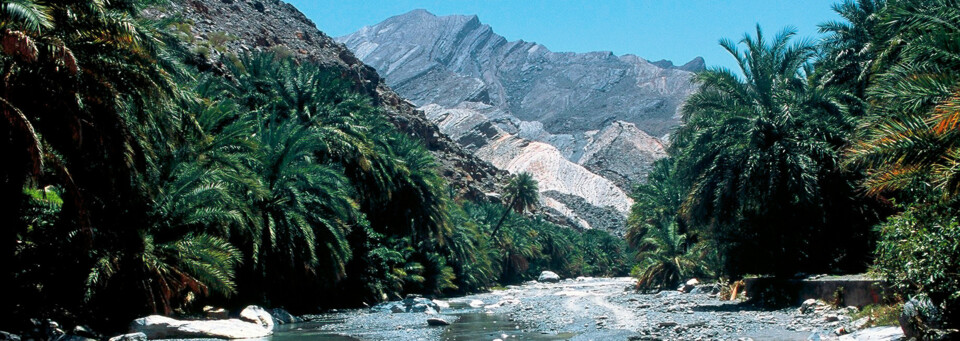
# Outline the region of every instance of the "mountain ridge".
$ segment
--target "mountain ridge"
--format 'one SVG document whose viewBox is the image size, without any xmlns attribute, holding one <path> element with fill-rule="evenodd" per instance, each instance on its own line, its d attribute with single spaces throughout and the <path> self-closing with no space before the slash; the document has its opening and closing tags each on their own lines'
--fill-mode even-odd
<svg viewBox="0 0 960 341">
<path fill-rule="evenodd" d="M 353 50 L 356 56 L 379 71 L 391 87 L 419 106 L 433 103 L 449 106 L 468 100 L 507 106 L 518 118 L 528 121 L 542 121 L 550 133 L 570 133 L 554 116 L 559 113 L 574 114 L 585 112 L 602 113 L 589 117 L 580 115 L 590 129 L 600 129 L 602 124 L 612 118 L 635 123 L 652 136 L 665 136 L 677 123 L 679 102 L 675 100 L 694 90 L 687 80 L 675 81 L 690 76 L 690 70 L 702 70 L 703 60 L 698 57 L 679 67 L 661 67 L 633 54 L 615 55 L 608 50 L 582 53 L 552 51 L 544 45 L 522 40 L 510 41 L 494 32 L 490 26 L 482 23 L 476 15 L 437 16 L 423 9 L 391 17 L 378 24 L 362 28 L 355 33 L 335 38 Z M 456 96 L 424 86 L 425 82 L 412 82 L 416 78 L 450 84 L 446 88 L 467 88 Z M 540 86 L 551 87 L 551 83 L 562 83 L 572 81 L 582 84 L 559 84 L 553 87 L 561 98 L 543 98 L 530 93 Z M 602 107 L 611 90 L 627 97 L 622 103 L 627 107 L 620 110 Z M 543 72 L 543 68 L 564 67 L 569 78 Z M 603 68 L 602 73 L 610 73 L 612 77 L 595 77 L 592 68 Z M 533 85 L 517 88 L 514 83 L 524 81 Z M 638 90 L 639 94 L 625 94 L 626 90 Z M 625 79 L 639 85 L 621 84 Z"/>
<path fill-rule="evenodd" d="M 690 70 L 702 69 L 703 59 L 698 57 L 679 67 L 668 61 L 651 62 L 632 54 L 618 56 L 609 51 L 580 52 L 551 52 L 545 45 L 522 40 L 508 41 L 474 15 L 437 16 L 425 10 L 413 10 L 335 39 L 355 52 L 356 56 L 379 71 L 391 87 L 427 112 L 427 116 L 446 134 L 483 159 L 512 172 L 529 171 L 543 184 L 564 184 L 542 189 L 544 204 L 586 228 L 597 227 L 622 231 L 630 201 L 627 194 L 634 184 L 643 182 L 654 160 L 665 156 L 663 143 L 656 137 L 666 136 L 678 123 L 680 103 L 695 89 Z M 555 165 L 541 167 L 544 162 L 524 163 L 520 160 L 548 160 Z M 459 118 L 454 124 L 445 120 L 451 115 Z M 580 182 L 561 177 L 593 180 Z M 531 168 L 513 167 L 523 163 Z"/>
</svg>

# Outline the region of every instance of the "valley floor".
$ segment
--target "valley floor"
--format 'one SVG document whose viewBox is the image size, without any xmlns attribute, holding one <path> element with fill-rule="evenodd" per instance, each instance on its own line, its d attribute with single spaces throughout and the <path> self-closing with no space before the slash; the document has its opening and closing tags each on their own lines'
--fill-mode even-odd
<svg viewBox="0 0 960 341">
<path fill-rule="evenodd" d="M 832 310 L 823 308 L 803 315 L 796 307 L 770 311 L 747 306 L 738 302 L 721 301 L 709 294 L 686 294 L 668 290 L 655 294 L 640 294 L 633 291 L 634 280 L 630 278 L 577 278 L 551 284 L 530 282 L 502 290 L 459 298 L 450 302 L 482 301 L 484 306 L 479 308 L 443 309 L 440 314 L 374 312 L 370 310 L 349 311 L 313 316 L 316 322 L 294 326 L 275 335 L 273 340 L 397 340 L 510 340 L 723 340 L 806 340 L 816 334 L 823 340 L 836 339 L 833 330 L 842 327 L 852 330 L 852 322 L 847 309 Z M 440 317 L 453 324 L 445 327 L 428 327 L 426 321 L 428 317 Z"/>
</svg>

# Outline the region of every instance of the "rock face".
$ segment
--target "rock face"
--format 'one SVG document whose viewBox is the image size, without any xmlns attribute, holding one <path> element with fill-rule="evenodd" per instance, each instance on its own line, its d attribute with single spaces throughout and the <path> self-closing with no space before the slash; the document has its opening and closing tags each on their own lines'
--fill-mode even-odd
<svg viewBox="0 0 960 341">
<path fill-rule="evenodd" d="M 548 143 L 520 138 L 525 130 L 529 131 L 531 125 L 506 115 L 501 109 L 483 103 L 465 102 L 455 108 L 445 108 L 435 104 L 422 107 L 428 118 L 437 123 L 441 130 L 479 157 L 490 162 L 496 167 L 515 173 L 526 171 L 531 173 L 538 182 L 542 201 L 551 214 L 568 218 L 571 224 L 585 228 L 598 228 L 622 234 L 625 217 L 633 200 L 613 182 L 593 173 L 584 167 L 566 159 L 559 149 Z"/>
<path fill-rule="evenodd" d="M 440 163 L 440 173 L 461 196 L 472 199 L 486 199 L 486 193 L 500 192 L 499 187 L 504 181 L 506 173 L 467 152 L 447 137 L 414 106 L 391 90 L 373 68 L 366 65 L 345 47 L 317 29 L 313 22 L 291 5 L 278 0 L 174 0 L 168 10 L 146 10 L 145 15 L 160 18 L 168 16 L 172 13 L 181 17 L 191 25 L 189 33 L 197 43 L 207 41 L 214 35 L 228 34 L 232 38 L 222 43 L 222 49 L 210 49 L 208 56 L 196 56 L 194 63 L 202 69 L 208 69 L 215 73 L 224 73 L 223 61 L 233 54 L 239 55 L 255 51 L 271 51 L 276 53 L 289 54 L 298 59 L 314 62 L 340 75 L 359 92 L 369 97 L 374 104 L 383 110 L 384 117 L 404 132 L 423 142 Z"/>
<path fill-rule="evenodd" d="M 575 53 L 555 53 L 536 43 L 506 40 L 474 16 L 435 16 L 423 10 L 415 10 L 337 39 L 355 52 L 357 57 L 378 70 L 390 86 L 422 108 L 430 119 L 462 146 L 499 168 L 513 172 L 530 171 L 541 184 L 542 203 L 552 212 L 583 228 L 613 229 L 620 234 L 631 201 L 626 194 L 634 184 L 644 181 L 653 161 L 666 156 L 661 140 L 678 122 L 678 107 L 695 88 L 691 80 L 692 72 L 703 69 L 704 62 L 700 57 L 678 68 L 668 61 L 650 62 L 633 55 L 616 56 L 609 52 Z"/>
</svg>

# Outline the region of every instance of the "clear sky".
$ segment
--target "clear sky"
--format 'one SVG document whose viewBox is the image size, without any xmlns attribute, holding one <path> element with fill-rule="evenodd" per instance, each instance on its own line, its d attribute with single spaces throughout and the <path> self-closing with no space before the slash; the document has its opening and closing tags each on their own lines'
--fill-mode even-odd
<svg viewBox="0 0 960 341">
<path fill-rule="evenodd" d="M 617 55 L 634 54 L 649 60 L 668 59 L 679 65 L 699 56 L 704 57 L 708 65 L 718 65 L 734 68 L 734 61 L 717 43 L 723 37 L 739 40 L 745 32 L 754 32 L 757 22 L 762 26 L 766 35 L 772 36 L 788 25 L 798 29 L 800 37 L 817 39 L 817 23 L 840 18 L 830 9 L 835 0 L 741 0 L 586 0 L 578 1 L 552 0 L 488 0 L 478 1 L 442 0 L 284 0 L 294 5 L 314 21 L 320 30 L 334 37 L 349 34 L 364 26 L 373 25 L 389 17 L 421 8 L 438 15 L 463 14 L 477 14 L 481 22 L 492 26 L 496 33 L 512 41 L 521 39 L 541 43 L 554 52 L 611 51 Z"/>
</svg>

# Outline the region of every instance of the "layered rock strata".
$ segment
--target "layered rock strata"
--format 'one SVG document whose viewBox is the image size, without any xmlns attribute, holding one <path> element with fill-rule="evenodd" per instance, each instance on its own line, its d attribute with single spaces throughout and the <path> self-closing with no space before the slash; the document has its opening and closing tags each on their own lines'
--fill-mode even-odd
<svg viewBox="0 0 960 341">
<path fill-rule="evenodd" d="M 624 218 L 632 201 L 626 194 L 634 185 L 644 181 L 654 161 L 666 155 L 662 140 L 677 123 L 679 106 L 694 89 L 691 73 L 703 69 L 704 61 L 699 57 L 680 67 L 668 61 L 649 62 L 634 55 L 616 56 L 609 52 L 575 53 L 556 53 L 539 44 L 522 41 L 508 41 L 474 16 L 436 16 L 423 10 L 415 10 L 336 39 L 353 50 L 357 57 L 378 70 L 392 87 L 423 109 L 429 118 L 463 147 L 499 168 L 513 172 L 530 171 L 540 183 L 543 205 L 581 227 L 612 229 L 622 234 Z"/>
</svg>

